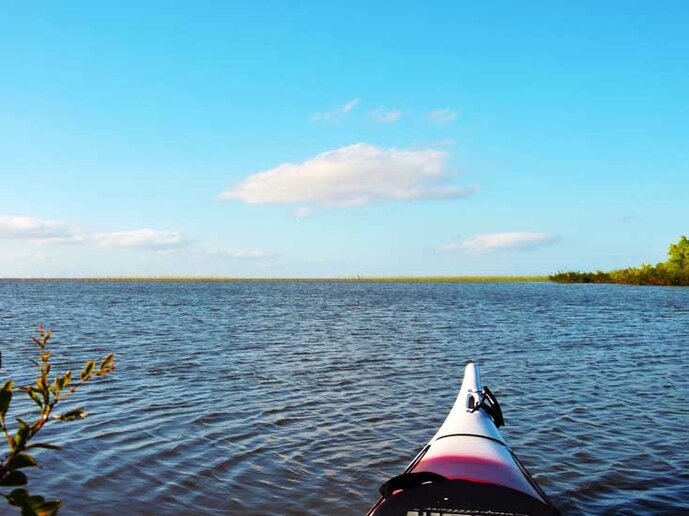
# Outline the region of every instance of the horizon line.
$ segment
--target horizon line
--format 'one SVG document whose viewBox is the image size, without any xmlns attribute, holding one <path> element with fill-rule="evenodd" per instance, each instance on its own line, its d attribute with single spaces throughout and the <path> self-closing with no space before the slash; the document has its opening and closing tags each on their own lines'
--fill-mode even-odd
<svg viewBox="0 0 689 516">
<path fill-rule="evenodd" d="M 0 277 L 0 281 L 50 281 L 137 282 L 272 282 L 324 281 L 353 282 L 488 282 L 543 282 L 548 281 L 548 275 L 440 275 L 418 276 L 411 275 L 387 276 L 359 276 L 307 277 L 293 276 L 280 277 L 202 276 L 130 276 L 107 276 L 43 277 L 38 276 L 16 277 Z"/>
</svg>

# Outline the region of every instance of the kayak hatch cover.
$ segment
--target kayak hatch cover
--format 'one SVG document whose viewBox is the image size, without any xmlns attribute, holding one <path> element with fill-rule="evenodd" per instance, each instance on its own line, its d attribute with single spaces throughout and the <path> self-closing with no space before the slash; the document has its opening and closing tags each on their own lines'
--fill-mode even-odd
<svg viewBox="0 0 689 516">
<path fill-rule="evenodd" d="M 448 416 L 435 435 L 401 474 L 382 485 L 380 489 L 381 496 L 369 511 L 367 516 L 440 516 L 463 515 L 558 515 L 559 513 L 520 462 L 498 430 L 504 422 L 499 404 L 490 389 L 481 385 L 478 366 L 470 361 L 466 366 L 460 392 Z"/>
</svg>

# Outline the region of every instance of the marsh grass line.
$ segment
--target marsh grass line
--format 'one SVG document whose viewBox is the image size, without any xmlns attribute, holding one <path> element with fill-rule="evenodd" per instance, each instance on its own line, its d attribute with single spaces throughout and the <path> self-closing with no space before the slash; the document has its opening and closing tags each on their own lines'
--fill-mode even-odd
<svg viewBox="0 0 689 516">
<path fill-rule="evenodd" d="M 89 277 L 21 278 L 1 278 L 0 281 L 55 282 L 120 282 L 124 283 L 147 282 L 173 283 L 178 282 L 201 283 L 220 282 L 305 282 L 398 283 L 496 283 L 523 282 L 548 282 L 548 276 L 389 276 L 321 277 L 228 277 L 212 276 L 208 277 L 200 276 L 117 276 L 109 277 Z"/>
</svg>

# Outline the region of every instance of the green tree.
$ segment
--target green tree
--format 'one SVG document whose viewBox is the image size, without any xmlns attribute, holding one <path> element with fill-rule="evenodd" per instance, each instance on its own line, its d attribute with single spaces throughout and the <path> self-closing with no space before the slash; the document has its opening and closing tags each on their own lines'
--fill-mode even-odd
<svg viewBox="0 0 689 516">
<path fill-rule="evenodd" d="M 615 283 L 639 285 L 678 286 L 689 286 L 689 239 L 683 235 L 676 244 L 671 244 L 668 251 L 668 260 L 654 266 L 643 263 L 640 267 L 615 270 L 608 272 L 597 271 L 596 273 L 584 272 L 561 272 L 549 276 L 549 280 L 561 283 Z"/>
<path fill-rule="evenodd" d="M 51 352 L 47 350 L 52 334 L 41 326 L 39 330 L 39 336 L 32 339 L 39 349 L 39 361 L 32 360 L 38 371 L 37 378 L 34 384 L 16 387 L 12 379 L 8 379 L 0 390 L 0 440 L 3 435 L 7 443 L 8 450 L 0 464 L 0 487 L 15 487 L 9 494 L 1 494 L 10 504 L 19 508 L 22 516 L 50 516 L 56 514 L 62 504 L 60 500 L 45 500 L 43 496 L 30 495 L 27 489 L 20 487 L 28 484 L 28 478 L 22 470 L 37 465 L 37 461 L 29 452 L 33 453 L 33 449 L 60 449 L 56 445 L 31 441 L 50 420 L 70 421 L 82 419 L 88 415 L 81 406 L 62 414 L 53 414 L 53 409 L 89 380 L 96 377 L 105 377 L 115 369 L 114 354 L 107 355 L 99 364 L 94 360 L 87 361 L 78 378 L 73 379 L 72 372 L 68 370 L 64 374 L 51 376 Z M 38 406 L 38 415 L 31 423 L 16 417 L 16 429 L 10 429 L 7 416 L 15 392 L 23 392 Z"/>
<path fill-rule="evenodd" d="M 680 240 L 675 244 L 670 245 L 668 253 L 669 258 L 666 263 L 669 267 L 680 271 L 689 270 L 689 239 L 685 236 L 681 236 Z"/>
</svg>

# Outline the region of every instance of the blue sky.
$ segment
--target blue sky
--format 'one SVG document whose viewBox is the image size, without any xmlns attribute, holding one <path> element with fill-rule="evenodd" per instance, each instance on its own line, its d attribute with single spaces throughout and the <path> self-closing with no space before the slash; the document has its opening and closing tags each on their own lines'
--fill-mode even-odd
<svg viewBox="0 0 689 516">
<path fill-rule="evenodd" d="M 490 2 L 405 3 L 335 2 L 149 2 L 5 2 L 0 8 L 0 276 L 176 275 L 283 276 L 332 276 L 422 274 L 542 274 L 564 269 L 607 269 L 663 260 L 668 243 L 689 232 L 689 35 L 687 2 Z"/>
</svg>

